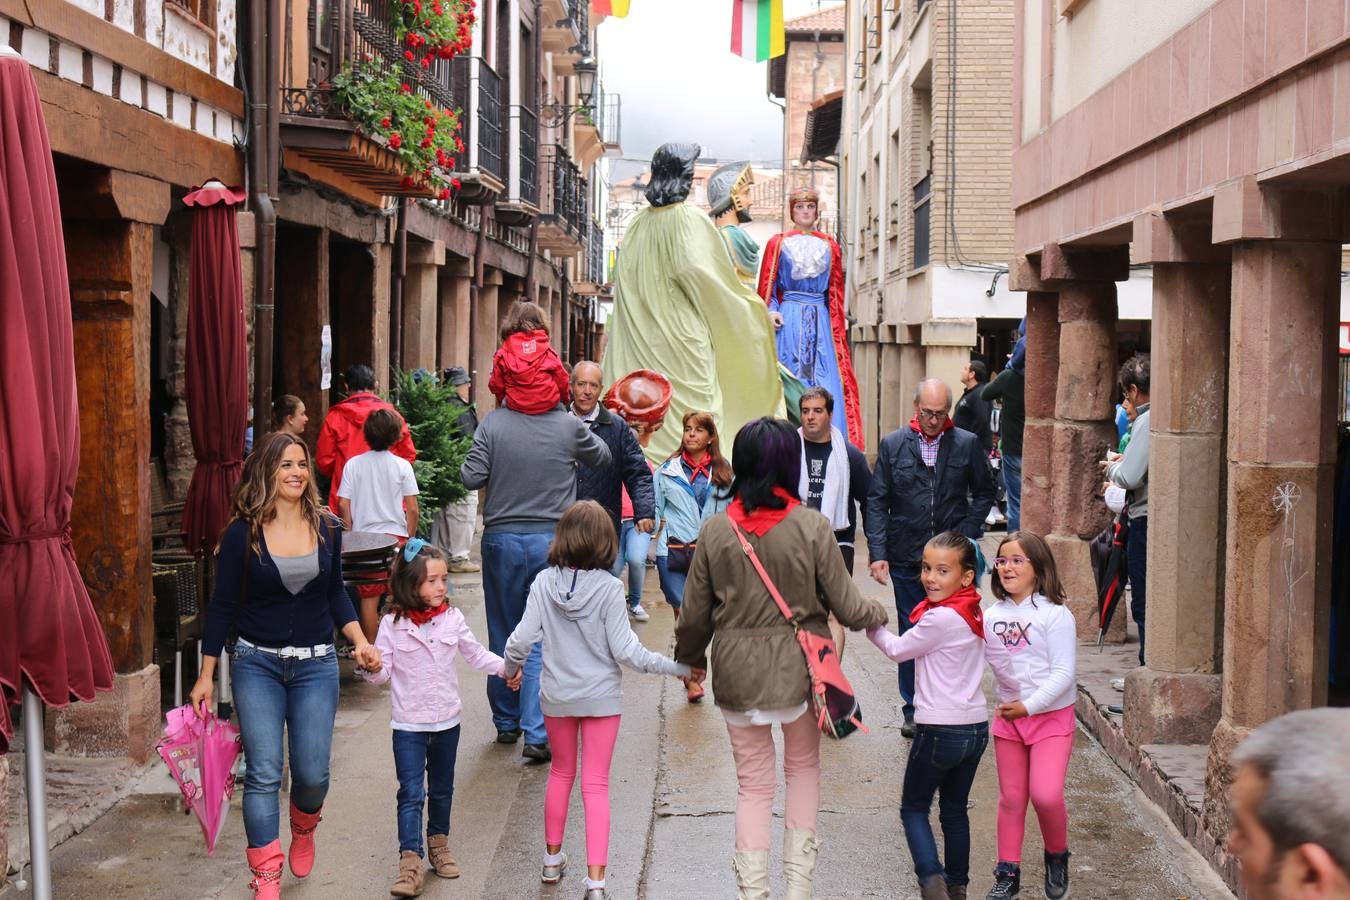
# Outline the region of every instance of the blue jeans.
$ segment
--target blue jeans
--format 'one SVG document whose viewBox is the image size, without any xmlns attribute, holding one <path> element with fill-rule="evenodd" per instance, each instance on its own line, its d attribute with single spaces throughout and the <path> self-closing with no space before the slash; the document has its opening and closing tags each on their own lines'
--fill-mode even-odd
<svg viewBox="0 0 1350 900">
<path fill-rule="evenodd" d="M 685 584 L 687 577 L 687 572 L 675 572 L 668 570 L 668 556 L 657 555 L 656 562 L 661 589 L 668 604 L 677 610 L 681 608 Z"/>
<path fill-rule="evenodd" d="M 1147 559 L 1146 555 L 1147 541 L 1148 517 L 1144 515 L 1130 520 L 1126 544 L 1127 569 L 1131 593 L 1131 615 L 1138 628 L 1140 646 L 1139 653 L 1139 664 L 1144 666 L 1145 656 L 1145 626 Z"/>
<path fill-rule="evenodd" d="M 447 730 L 432 732 L 393 731 L 392 745 L 396 773 L 399 783 L 397 798 L 397 815 L 400 852 L 408 850 L 424 856 L 421 821 L 425 803 L 428 835 L 448 835 L 453 793 L 454 773 L 461 728 L 457 725 Z"/>
<path fill-rule="evenodd" d="M 910 565 L 902 566 L 892 565 L 890 574 L 899 618 L 897 630 L 899 634 L 903 634 L 911 628 L 910 616 L 916 606 L 927 597 L 919 579 L 920 571 L 919 567 Z M 898 664 L 899 691 L 903 700 L 903 713 L 906 720 L 913 720 L 915 709 L 913 704 L 914 694 L 915 664 L 912 660 Z"/>
<path fill-rule="evenodd" d="M 523 616 L 530 586 L 539 572 L 546 568 L 552 533 L 489 532 L 482 535 L 481 548 L 489 649 L 499 655 L 503 653 L 506 641 Z M 487 693 L 497 731 L 524 730 L 526 744 L 547 745 L 547 736 L 539 703 L 541 660 L 541 647 L 536 644 L 523 665 L 523 681 L 519 693 L 512 691 L 503 679 L 491 675 L 487 680 Z"/>
<path fill-rule="evenodd" d="M 330 753 L 339 694 L 339 672 L 336 652 L 312 659 L 280 658 L 239 642 L 232 657 L 232 685 L 247 764 L 243 790 L 243 816 L 249 848 L 264 847 L 279 837 L 278 796 L 282 777 L 284 740 L 289 740 L 291 783 L 290 799 L 301 812 L 312 813 L 320 811 L 329 787 Z"/>
<path fill-rule="evenodd" d="M 1021 488 L 1022 484 L 1022 456 L 1018 455 L 1002 455 L 1001 460 L 1001 469 L 1004 481 L 1007 504 L 1007 532 L 1011 533 L 1020 529 Z"/>
<path fill-rule="evenodd" d="M 627 579 L 627 602 L 630 607 L 634 608 L 640 605 L 645 579 L 645 569 L 648 552 L 652 538 L 651 534 L 637 531 L 632 520 L 623 520 L 618 552 L 612 574 L 622 579 L 625 564 L 628 568 Z"/>
<path fill-rule="evenodd" d="M 969 885 L 970 830 L 967 805 L 980 760 L 989 740 L 988 722 L 967 725 L 921 725 L 911 746 L 903 783 L 900 813 L 905 836 L 920 885 L 935 875 L 943 875 L 949 886 Z M 935 792 L 939 797 L 939 818 L 944 838 L 945 866 L 940 862 L 930 818 L 931 805 Z"/>
</svg>

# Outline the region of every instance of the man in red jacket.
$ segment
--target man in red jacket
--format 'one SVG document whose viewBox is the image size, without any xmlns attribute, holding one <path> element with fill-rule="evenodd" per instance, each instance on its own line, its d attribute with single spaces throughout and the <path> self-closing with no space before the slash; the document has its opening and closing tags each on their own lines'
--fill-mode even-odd
<svg viewBox="0 0 1350 900">
<path fill-rule="evenodd" d="M 316 463 L 320 472 L 331 479 L 328 500 L 329 507 L 334 510 L 338 509 L 338 491 L 346 461 L 370 449 L 363 435 L 363 426 L 370 413 L 378 409 L 394 409 L 391 405 L 381 399 L 374 393 L 375 377 L 372 368 L 363 364 L 353 364 L 344 371 L 343 376 L 349 395 L 331 408 L 325 417 L 317 442 Z M 411 462 L 415 460 L 416 453 L 407 424 L 403 421 L 399 441 L 389 449 L 392 453 Z"/>
</svg>

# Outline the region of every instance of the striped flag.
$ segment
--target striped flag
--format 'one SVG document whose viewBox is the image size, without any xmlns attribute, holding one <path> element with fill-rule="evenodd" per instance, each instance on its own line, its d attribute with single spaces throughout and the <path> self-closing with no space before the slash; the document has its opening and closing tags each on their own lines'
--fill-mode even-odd
<svg viewBox="0 0 1350 900">
<path fill-rule="evenodd" d="M 747 59 L 761 62 L 785 54 L 785 39 L 783 5 L 782 0 L 733 0 L 731 51 L 735 54 Z"/>
<path fill-rule="evenodd" d="M 594 15 L 601 16 L 612 16 L 616 18 L 622 18 L 627 16 L 629 12 L 630 0 L 592 0 L 592 10 Z"/>
</svg>

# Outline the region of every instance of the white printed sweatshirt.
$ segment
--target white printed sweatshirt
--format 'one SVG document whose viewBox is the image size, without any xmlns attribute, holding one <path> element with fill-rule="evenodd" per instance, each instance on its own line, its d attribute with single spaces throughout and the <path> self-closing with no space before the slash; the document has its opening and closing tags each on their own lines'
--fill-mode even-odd
<svg viewBox="0 0 1350 900">
<path fill-rule="evenodd" d="M 1001 600 L 984 611 L 986 633 L 992 638 L 1000 639 L 1011 655 L 1014 673 L 1020 685 L 1019 698 L 1030 715 L 1054 711 L 1073 705 L 1076 695 L 1076 665 L 1077 635 L 1073 615 L 1066 606 L 1052 603 L 1040 594 L 1034 594 L 1019 604 L 1010 599 Z"/>
</svg>

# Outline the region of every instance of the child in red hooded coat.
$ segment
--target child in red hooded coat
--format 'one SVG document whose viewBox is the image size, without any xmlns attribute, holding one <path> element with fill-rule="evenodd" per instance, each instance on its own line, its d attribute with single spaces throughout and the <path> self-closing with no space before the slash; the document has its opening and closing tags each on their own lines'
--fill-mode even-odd
<svg viewBox="0 0 1350 900">
<path fill-rule="evenodd" d="M 558 354 L 552 348 L 543 310 L 537 304 L 527 301 L 516 301 L 511 308 L 501 330 L 502 344 L 494 355 L 493 365 L 488 385 L 500 405 L 525 414 L 537 415 L 571 401 L 569 377 Z"/>
</svg>

